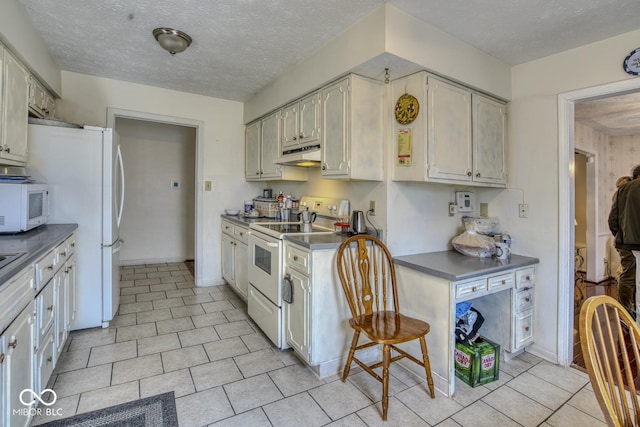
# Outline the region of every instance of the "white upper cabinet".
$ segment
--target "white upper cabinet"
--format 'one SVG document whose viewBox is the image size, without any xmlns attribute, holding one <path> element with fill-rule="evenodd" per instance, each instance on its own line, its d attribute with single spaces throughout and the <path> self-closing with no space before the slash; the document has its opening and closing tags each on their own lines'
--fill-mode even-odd
<svg viewBox="0 0 640 427">
<path fill-rule="evenodd" d="M 281 127 L 280 111 L 268 115 L 247 125 L 245 129 L 245 179 L 249 181 L 282 180 L 305 181 L 308 179 L 307 169 L 302 168 L 278 165 L 277 162 L 281 151 L 280 147 Z"/>
<path fill-rule="evenodd" d="M 314 92 L 286 106 L 281 110 L 282 130 L 282 148 L 283 154 L 288 150 L 294 150 L 298 148 L 303 147 L 320 144 L 320 115 L 321 111 L 320 106 L 321 101 L 320 92 Z"/>
<path fill-rule="evenodd" d="M 471 90 L 432 76 L 423 71 L 397 80 L 392 83 L 392 98 L 394 103 L 405 93 L 412 95 L 418 100 L 419 112 L 413 123 L 401 124 L 393 118 L 394 155 L 393 159 L 393 179 L 397 181 L 421 181 L 494 187 L 506 187 L 506 104 L 476 93 Z"/>
<path fill-rule="evenodd" d="M 13 56 L 6 48 L 4 54 L 2 84 L 2 115 L 0 119 L 0 163 L 16 165 L 25 165 L 27 160 L 28 103 L 29 93 L 29 75 L 27 71 Z"/>
<path fill-rule="evenodd" d="M 362 180 L 381 181 L 383 177 L 383 96 L 382 83 L 355 75 L 351 75 L 322 89 L 321 172 L 323 177 Z"/>
<path fill-rule="evenodd" d="M 473 147 L 474 181 L 491 184 L 506 184 L 506 118 L 506 105 L 481 95 L 473 93 L 472 98 L 473 124 Z"/>
</svg>

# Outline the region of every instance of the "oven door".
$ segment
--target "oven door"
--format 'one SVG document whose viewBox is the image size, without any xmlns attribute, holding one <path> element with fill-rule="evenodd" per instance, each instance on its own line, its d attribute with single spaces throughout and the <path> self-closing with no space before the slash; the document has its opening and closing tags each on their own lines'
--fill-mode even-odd
<svg viewBox="0 0 640 427">
<path fill-rule="evenodd" d="M 282 240 L 266 235 L 253 230 L 248 239 L 249 245 L 249 262 L 248 279 L 250 284 L 278 307 L 281 307 L 281 296 L 280 281 L 282 277 Z"/>
</svg>

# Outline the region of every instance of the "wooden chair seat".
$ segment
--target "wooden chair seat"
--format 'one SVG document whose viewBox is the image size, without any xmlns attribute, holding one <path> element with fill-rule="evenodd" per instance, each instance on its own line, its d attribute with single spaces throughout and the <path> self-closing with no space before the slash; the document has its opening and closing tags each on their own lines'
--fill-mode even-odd
<svg viewBox="0 0 640 427">
<path fill-rule="evenodd" d="M 435 397 L 434 387 L 425 337 L 430 330 L 429 324 L 421 320 L 400 314 L 397 291 L 395 269 L 391 255 L 385 245 L 375 237 L 367 235 L 356 235 L 345 240 L 337 251 L 337 266 L 340 280 L 353 317 L 348 321 L 354 332 L 351 346 L 341 379 L 344 382 L 348 376 L 352 362 L 356 363 L 366 372 L 382 383 L 382 419 L 386 421 L 388 409 L 388 397 L 389 365 L 398 360 L 406 358 L 423 367 L 431 398 Z M 382 361 L 367 365 L 355 355 L 357 351 L 382 345 Z M 422 361 L 395 345 L 419 339 Z M 361 345 L 357 345 L 361 332 L 371 340 Z M 382 366 L 382 376 L 374 371 Z M 392 349 L 396 355 L 391 355 Z"/>
<path fill-rule="evenodd" d="M 426 335 L 430 330 L 430 325 L 423 321 L 403 315 L 394 311 L 385 311 L 383 312 L 377 312 L 370 315 L 361 315 L 358 320 L 350 319 L 350 326 L 354 329 L 359 330 L 365 334 L 369 339 L 380 344 L 397 344 L 417 339 L 422 336 Z"/>
</svg>

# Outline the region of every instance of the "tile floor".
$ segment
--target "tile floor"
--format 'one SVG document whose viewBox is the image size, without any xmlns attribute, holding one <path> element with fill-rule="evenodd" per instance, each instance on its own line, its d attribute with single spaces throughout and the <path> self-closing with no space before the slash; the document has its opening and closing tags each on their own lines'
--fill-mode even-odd
<svg viewBox="0 0 640 427">
<path fill-rule="evenodd" d="M 526 353 L 508 363 L 501 363 L 500 381 L 473 389 L 458 381 L 456 398 L 451 399 L 439 395 L 433 400 L 428 397 L 425 386 L 398 367 L 392 367 L 388 423 L 381 422 L 381 387 L 371 376 L 355 369 L 344 384 L 336 376 L 320 380 L 289 351 L 276 350 L 246 315 L 246 306 L 227 285 L 204 288 L 194 288 L 192 275 L 183 263 L 123 267 L 121 273 L 121 303 L 118 315 L 107 329 L 92 329 L 72 333 L 50 382 L 59 397 L 56 405 L 65 417 L 173 390 L 175 394 L 180 426 L 395 426 L 527 426 L 584 427 L 605 425 L 586 374 L 573 369 L 564 369 Z M 50 420 L 36 417 L 33 426 Z"/>
</svg>

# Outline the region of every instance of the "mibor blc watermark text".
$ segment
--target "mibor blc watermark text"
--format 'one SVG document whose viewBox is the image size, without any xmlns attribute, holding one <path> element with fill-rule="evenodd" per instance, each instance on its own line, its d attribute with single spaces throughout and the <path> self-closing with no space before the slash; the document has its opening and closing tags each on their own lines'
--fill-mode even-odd
<svg viewBox="0 0 640 427">
<path fill-rule="evenodd" d="M 31 389 L 27 388 L 22 391 L 18 397 L 24 408 L 12 409 L 13 415 L 30 416 L 62 416 L 62 408 L 50 408 L 57 402 L 57 394 L 51 389 L 45 389 L 38 393 Z M 48 396 L 44 395 L 51 395 L 50 400 L 46 400 Z M 39 402 L 40 406 L 36 407 L 37 402 Z"/>
</svg>

